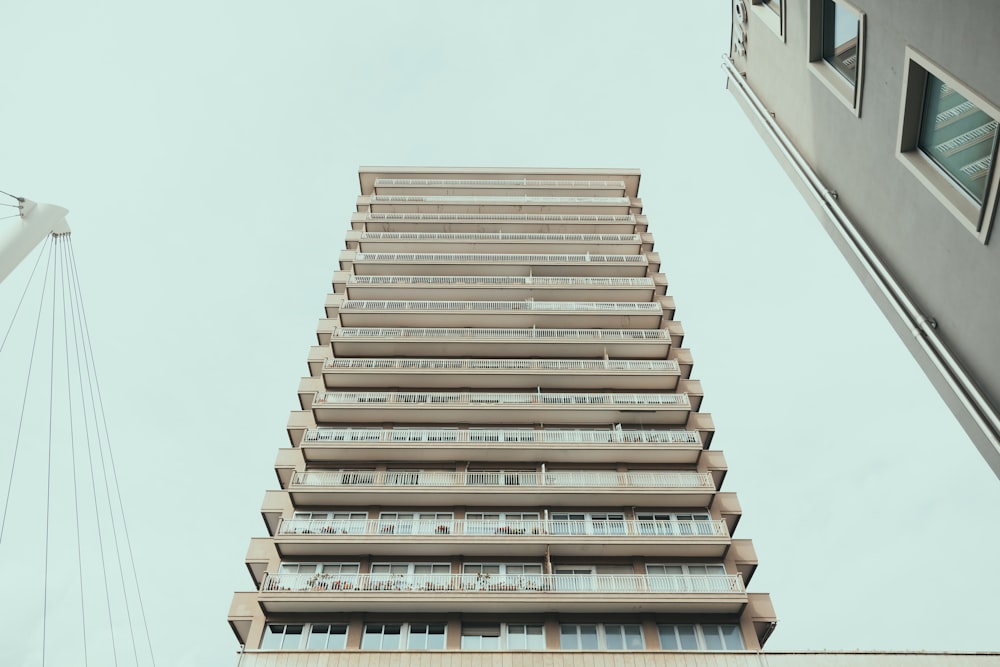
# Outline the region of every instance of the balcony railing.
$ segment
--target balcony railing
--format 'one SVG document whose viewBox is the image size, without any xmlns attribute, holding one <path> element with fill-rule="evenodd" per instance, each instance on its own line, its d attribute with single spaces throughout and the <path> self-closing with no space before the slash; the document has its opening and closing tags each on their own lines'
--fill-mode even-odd
<svg viewBox="0 0 1000 667">
<path fill-rule="evenodd" d="M 548 241 L 571 242 L 641 242 L 641 237 L 637 234 L 583 234 L 561 233 L 532 233 L 498 232 L 493 233 L 451 232 L 361 232 L 359 240 L 410 240 L 419 241 L 423 240 L 486 241 L 494 240 L 507 241 Z"/>
<path fill-rule="evenodd" d="M 381 276 L 351 275 L 347 280 L 346 285 L 369 286 L 396 285 L 471 285 L 502 286 L 506 285 L 525 286 L 588 286 L 611 287 L 655 287 L 654 278 L 644 277 L 549 277 L 527 276 Z"/>
<path fill-rule="evenodd" d="M 469 443 L 534 443 L 559 444 L 701 444 L 698 431 L 676 430 L 596 429 L 547 429 L 543 430 L 521 429 L 375 429 L 353 428 L 318 428 L 307 430 L 303 442 L 446 442 Z"/>
<path fill-rule="evenodd" d="M 573 594 L 614 593 L 647 593 L 658 594 L 698 593 L 719 594 L 732 593 L 743 594 L 745 590 L 740 575 L 639 575 L 617 574 L 611 575 L 545 574 L 300 574 L 267 573 L 259 590 L 264 593 L 291 592 L 388 592 L 499 592 Z"/>
<path fill-rule="evenodd" d="M 570 254 L 492 253 L 409 253 L 387 252 L 364 253 L 360 252 L 354 256 L 354 262 L 415 262 L 438 263 L 500 263 L 504 264 L 531 263 L 598 263 L 647 265 L 648 261 L 645 255 Z"/>
<path fill-rule="evenodd" d="M 384 186 L 429 186 L 436 187 L 459 186 L 543 187 L 572 188 L 619 188 L 624 189 L 625 185 L 624 181 L 590 180 L 549 180 L 509 179 L 418 179 L 396 178 L 377 178 L 374 183 L 375 187 Z"/>
<path fill-rule="evenodd" d="M 633 223 L 637 222 L 634 215 L 538 214 L 510 214 L 496 213 L 492 214 L 474 213 L 463 214 L 433 213 L 369 213 L 364 216 L 366 220 L 383 222 L 426 221 L 500 221 L 523 222 L 618 222 Z"/>
<path fill-rule="evenodd" d="M 340 469 L 342 470 L 296 471 L 291 480 L 291 485 L 322 487 L 344 486 L 427 487 L 591 487 L 614 488 L 684 488 L 715 489 L 711 474 L 686 471 L 631 471 L 625 472 L 596 470 L 539 472 L 518 470 L 457 472 L 453 471 L 401 470 L 380 471 L 360 469 Z"/>
<path fill-rule="evenodd" d="M 690 406 L 687 394 L 649 394 L 597 393 L 546 393 L 456 392 L 318 392 L 314 400 L 314 406 L 356 404 L 383 404 L 389 406 L 407 405 L 466 406 L 506 405 L 577 406 Z"/>
<path fill-rule="evenodd" d="M 467 339 L 486 338 L 545 340 L 576 340 L 617 342 L 626 341 L 662 341 L 671 339 L 670 332 L 660 329 L 552 329 L 514 328 L 415 328 L 393 327 L 339 327 L 334 330 L 333 336 L 343 338 L 380 338 L 384 339 L 415 338 L 431 339 L 438 338 L 463 338 Z"/>
<path fill-rule="evenodd" d="M 452 358 L 430 359 L 402 358 L 329 358 L 324 363 L 324 369 L 419 370 L 466 370 L 583 371 L 618 371 L 623 372 L 646 371 L 662 373 L 678 372 L 680 367 L 676 360 L 590 360 L 536 359 L 468 359 Z"/>
<path fill-rule="evenodd" d="M 452 311 L 471 312 L 490 311 L 513 312 L 540 312 L 625 313 L 633 312 L 650 313 L 662 313 L 662 308 L 659 303 L 599 302 L 510 301 L 414 301 L 392 300 L 345 300 L 340 305 L 341 312 L 352 311 L 358 312 L 387 310 L 412 312 L 433 311 Z"/>
<path fill-rule="evenodd" d="M 583 521 L 579 520 L 459 520 L 438 518 L 423 520 L 383 519 L 373 520 L 283 519 L 276 532 L 281 535 L 346 535 L 379 536 L 412 535 L 419 536 L 442 535 L 475 536 L 583 536 L 604 538 L 615 537 L 729 537 L 728 529 L 725 520 L 674 520 L 670 521 L 632 520 Z"/>
<path fill-rule="evenodd" d="M 628 206 L 631 200 L 627 197 L 582 197 L 535 196 L 519 195 L 497 196 L 474 195 L 464 196 L 432 195 L 376 195 L 370 195 L 370 203 L 375 204 L 414 203 L 489 204 L 506 204 L 510 203 L 525 204 L 551 204 L 555 205 L 564 204 L 612 204 Z"/>
</svg>

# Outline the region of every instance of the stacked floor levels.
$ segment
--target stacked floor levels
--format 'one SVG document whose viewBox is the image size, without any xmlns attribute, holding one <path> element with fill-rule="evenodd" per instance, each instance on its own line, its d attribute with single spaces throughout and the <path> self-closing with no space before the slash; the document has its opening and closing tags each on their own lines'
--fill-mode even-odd
<svg viewBox="0 0 1000 667">
<path fill-rule="evenodd" d="M 291 447 L 279 451 L 276 467 L 281 489 L 267 492 L 262 511 L 269 537 L 252 540 L 246 562 L 256 591 L 236 594 L 228 619 L 241 644 L 286 665 L 327 651 L 318 664 L 336 664 L 358 651 L 584 651 L 758 650 L 775 624 L 769 597 L 745 591 L 757 563 L 751 541 L 732 538 L 741 513 L 735 494 L 721 491 L 727 465 L 721 452 L 711 450 L 713 420 L 700 410 L 702 386 L 690 377 L 692 364 L 638 196 L 638 170 L 594 170 L 362 168 L 361 191 L 318 330 L 299 391 L 302 410 L 292 413 L 287 430 Z"/>
</svg>

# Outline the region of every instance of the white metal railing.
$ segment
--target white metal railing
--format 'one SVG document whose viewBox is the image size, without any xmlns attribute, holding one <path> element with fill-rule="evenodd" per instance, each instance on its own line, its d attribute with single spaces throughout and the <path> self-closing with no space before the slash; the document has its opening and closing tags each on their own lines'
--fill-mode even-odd
<svg viewBox="0 0 1000 667">
<path fill-rule="evenodd" d="M 384 252 L 368 253 L 358 252 L 354 258 L 354 262 L 413 262 L 466 263 L 470 262 L 513 263 L 602 263 L 647 265 L 648 261 L 645 255 L 566 254 L 529 254 L 525 253 L 515 254 L 497 253 L 493 254 L 479 253 L 416 253 Z"/>
<path fill-rule="evenodd" d="M 741 575 L 659 575 L 613 574 L 435 574 L 428 573 L 398 574 L 333 574 L 302 574 L 266 573 L 261 586 L 261 592 L 454 592 L 509 592 L 570 594 L 597 593 L 745 593 Z"/>
<path fill-rule="evenodd" d="M 352 405 L 374 404 L 411 405 L 482 406 L 487 405 L 541 405 L 546 406 L 561 405 L 584 406 L 589 405 L 610 406 L 689 406 L 687 393 L 654 394 L 636 393 L 572 393 L 486 392 L 414 392 L 392 391 L 366 391 L 362 392 L 317 392 L 313 405 L 347 404 Z"/>
<path fill-rule="evenodd" d="M 679 371 L 679 363 L 674 360 L 577 360 L 555 359 L 479 359 L 445 358 L 432 359 L 420 358 L 329 358 L 324 361 L 324 369 L 405 370 L 512 370 L 533 371 L 537 370 L 554 371 L 615 371 L 622 372 L 645 371 L 660 373 L 675 373 Z"/>
<path fill-rule="evenodd" d="M 399 185 L 406 186 L 433 186 L 437 187 L 454 186 L 485 186 L 536 187 L 580 188 L 625 188 L 625 181 L 591 180 L 554 180 L 504 179 L 420 179 L 398 178 L 377 178 L 374 183 L 375 187 Z"/>
<path fill-rule="evenodd" d="M 491 240 L 514 241 L 551 241 L 574 242 L 625 242 L 634 243 L 641 242 L 641 237 L 637 234 L 582 234 L 560 233 L 475 232 L 365 232 L 360 233 L 360 240 L 422 240 L 487 241 Z"/>
<path fill-rule="evenodd" d="M 494 311 L 521 312 L 624 312 L 635 311 L 651 313 L 663 313 L 660 303 L 642 302 L 575 302 L 535 301 L 426 301 L 392 300 L 345 300 L 338 306 L 341 311 Z"/>
<path fill-rule="evenodd" d="M 509 328 L 415 328 L 393 327 L 336 327 L 332 336 L 343 338 L 376 338 L 380 339 L 415 338 L 447 338 L 520 339 L 543 340 L 549 339 L 568 340 L 623 341 L 657 341 L 670 340 L 670 332 L 660 329 L 557 329 Z"/>
<path fill-rule="evenodd" d="M 277 531 L 278 535 L 356 535 L 369 536 L 426 535 L 515 536 L 580 536 L 606 538 L 635 536 L 644 537 L 729 537 L 726 520 L 674 520 L 662 521 L 640 520 L 515 520 L 397 519 L 293 519 L 281 519 Z"/>
<path fill-rule="evenodd" d="M 367 213 L 364 219 L 372 221 L 474 221 L 549 222 L 619 222 L 636 223 L 635 215 L 596 215 L 574 214 L 509 214 L 493 213 L 489 214 L 475 213 L 461 214 L 431 213 Z"/>
<path fill-rule="evenodd" d="M 515 285 L 544 286 L 567 285 L 649 287 L 655 286 L 654 278 L 647 277 L 573 277 L 551 276 L 540 277 L 536 276 L 385 276 L 351 275 L 346 280 L 346 285 L 487 285 L 491 286 L 502 285 Z"/>
<path fill-rule="evenodd" d="M 498 196 L 475 195 L 461 196 L 438 195 L 383 195 L 373 194 L 368 201 L 372 203 L 426 203 L 461 204 L 471 203 L 478 204 L 501 204 L 506 203 L 531 204 L 580 204 L 587 205 L 610 204 L 627 206 L 631 203 L 629 197 L 585 197 L 581 196 L 569 197 L 516 195 Z"/>
<path fill-rule="evenodd" d="M 303 442 L 420 442 L 497 443 L 513 444 L 522 443 L 567 444 L 702 444 L 698 431 L 676 430 L 598 429 L 503 429 L 477 428 L 465 430 L 453 429 L 408 429 L 354 428 L 321 427 L 307 430 Z"/>
<path fill-rule="evenodd" d="M 389 487 L 411 486 L 424 487 L 564 487 L 645 488 L 681 488 L 714 489 L 714 482 L 711 474 L 686 471 L 610 471 L 606 470 L 552 471 L 543 472 L 523 470 L 484 471 L 394 470 L 343 469 L 329 470 L 296 471 L 290 483 L 296 486 L 332 487 L 348 486 Z"/>
</svg>

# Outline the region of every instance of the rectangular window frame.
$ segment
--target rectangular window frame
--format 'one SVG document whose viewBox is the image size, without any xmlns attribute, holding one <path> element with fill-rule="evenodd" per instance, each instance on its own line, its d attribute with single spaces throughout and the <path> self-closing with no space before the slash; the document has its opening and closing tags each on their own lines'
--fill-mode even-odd
<svg viewBox="0 0 1000 667">
<path fill-rule="evenodd" d="M 709 624 L 691 623 L 684 624 L 670 623 L 657 625 L 657 634 L 661 649 L 665 651 L 679 651 L 694 650 L 701 651 L 714 650 L 737 651 L 745 650 L 745 644 L 739 624 L 735 623 L 713 623 Z M 692 628 L 692 634 L 688 636 L 695 641 L 696 646 L 683 646 L 682 636 L 678 628 Z M 675 646 L 664 646 L 664 636 L 672 636 Z M 710 647 L 711 641 L 708 637 L 714 637 L 722 647 Z M 738 645 L 729 646 L 730 635 L 738 639 Z M 730 630 L 728 634 L 723 628 Z M 710 631 L 706 632 L 707 627 Z"/>
<path fill-rule="evenodd" d="M 866 52 L 866 14 L 851 3 L 845 0 L 835 0 L 836 4 L 840 5 L 858 16 L 858 44 L 856 81 L 853 85 L 832 65 L 824 59 L 824 32 L 823 9 L 824 0 L 809 0 L 808 9 L 808 70 L 843 103 L 855 116 L 860 117 L 862 104 L 862 92 L 864 87 Z"/>
<path fill-rule="evenodd" d="M 923 102 L 927 76 L 931 75 L 951 87 L 985 113 L 996 120 L 1000 120 L 1000 109 L 956 77 L 916 50 L 907 46 L 904 55 L 904 77 L 899 116 L 899 132 L 896 157 L 966 229 L 981 243 L 987 244 L 1000 200 L 1000 170 L 996 165 L 999 149 L 995 148 L 987 177 L 987 184 L 983 204 L 979 204 L 942 168 L 917 147 L 922 122 Z"/>
<path fill-rule="evenodd" d="M 786 8 L 787 0 L 781 0 L 778 4 L 778 11 L 775 11 L 771 0 L 751 0 L 751 10 L 757 18 L 780 38 L 782 42 L 786 42 Z"/>
<path fill-rule="evenodd" d="M 646 645 L 645 635 L 641 623 L 606 623 L 560 623 L 559 628 L 560 650 L 571 651 L 597 650 L 601 651 L 610 650 L 625 650 L 629 651 L 644 650 Z M 606 626 L 619 629 L 614 636 L 621 637 L 624 645 L 628 644 L 628 633 L 621 631 L 626 628 L 633 628 L 638 630 L 638 640 L 637 645 L 643 648 L 608 648 L 607 633 Z M 580 629 L 584 627 L 595 627 L 594 639 L 596 643 L 595 647 L 583 646 L 583 633 Z M 573 637 L 575 646 L 570 646 L 567 640 Z"/>
</svg>

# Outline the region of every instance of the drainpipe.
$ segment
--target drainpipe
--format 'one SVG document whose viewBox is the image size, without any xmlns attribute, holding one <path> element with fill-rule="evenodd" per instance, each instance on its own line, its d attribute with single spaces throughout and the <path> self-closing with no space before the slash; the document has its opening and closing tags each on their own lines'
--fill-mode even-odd
<svg viewBox="0 0 1000 667">
<path fill-rule="evenodd" d="M 748 102 L 755 117 L 774 141 L 779 151 L 816 200 L 866 274 L 890 304 L 894 312 L 909 328 L 914 338 L 989 442 L 996 454 L 1000 456 L 1000 416 L 947 348 L 936 331 L 937 322 L 920 311 L 861 235 L 852 221 L 837 203 L 837 193 L 826 187 L 781 129 L 728 56 L 724 56 L 722 66 L 744 100 Z"/>
</svg>

